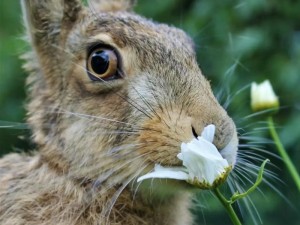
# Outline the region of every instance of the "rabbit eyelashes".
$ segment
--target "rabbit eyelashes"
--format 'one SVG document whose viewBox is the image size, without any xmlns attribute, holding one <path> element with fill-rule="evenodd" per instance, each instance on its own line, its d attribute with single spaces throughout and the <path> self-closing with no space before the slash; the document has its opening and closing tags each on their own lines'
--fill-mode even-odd
<svg viewBox="0 0 300 225">
<path fill-rule="evenodd" d="M 0 220 L 10 218 L 16 211 L 21 215 L 27 214 L 24 224 L 33 224 L 34 219 L 39 224 L 141 224 L 182 224 L 189 224 L 191 220 L 188 211 L 189 201 L 185 194 L 160 197 L 160 201 L 143 198 L 143 188 L 139 188 L 133 204 L 132 199 L 135 191 L 130 184 L 134 184 L 137 177 L 151 170 L 156 163 L 171 166 L 181 165 L 176 156 L 182 142 L 190 141 L 195 135 L 199 135 L 207 124 L 215 124 L 217 129 L 214 143 L 230 164 L 234 165 L 238 141 L 234 123 L 214 97 L 209 84 L 202 74 L 197 64 L 192 40 L 182 31 L 176 28 L 156 23 L 132 13 L 133 1 L 119 0 L 107 1 L 97 0 L 89 1 L 89 7 L 84 6 L 79 0 L 52 0 L 46 1 L 22 0 L 23 12 L 29 40 L 33 50 L 25 55 L 26 63 L 24 67 L 30 74 L 28 79 L 29 89 L 28 120 L 32 128 L 34 141 L 39 151 L 32 156 L 12 156 L 3 158 L 2 165 L 9 165 L 5 171 L 12 174 L 18 172 L 20 178 L 12 180 L 4 180 L 10 187 L 19 188 L 18 196 L 32 193 L 29 203 L 12 196 L 8 201 L 1 193 L 5 193 L 6 189 L 1 190 L 0 195 L 5 203 L 5 215 L 0 213 Z M 47 206 L 47 210 L 40 212 L 35 211 L 34 204 Z M 54 206 L 59 204 L 65 207 L 60 211 Z M 18 168 L 13 166 L 15 161 L 20 161 Z M 21 211 L 26 206 L 30 211 Z M 41 198 L 46 194 L 47 198 Z"/>
</svg>

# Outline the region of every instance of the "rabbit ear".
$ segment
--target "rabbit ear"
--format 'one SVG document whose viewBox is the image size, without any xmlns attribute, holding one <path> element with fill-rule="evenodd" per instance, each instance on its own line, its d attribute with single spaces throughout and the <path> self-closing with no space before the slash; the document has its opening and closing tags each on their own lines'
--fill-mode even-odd
<svg viewBox="0 0 300 225">
<path fill-rule="evenodd" d="M 130 11 L 132 10 L 134 6 L 136 1 L 134 0 L 89 0 L 88 3 L 89 6 L 91 10 L 98 12 L 105 12 L 124 11 Z"/>
<path fill-rule="evenodd" d="M 37 0 L 22 0 L 22 8 L 25 22 L 30 39 L 32 43 L 38 50 L 44 48 L 48 49 L 52 45 L 59 45 L 59 42 L 63 41 L 65 35 L 72 27 L 78 17 L 82 7 L 80 0 L 49 0 L 45 1 Z"/>
<path fill-rule="evenodd" d="M 53 84 L 58 83 L 55 74 L 59 74 L 61 70 L 60 65 L 63 60 L 62 55 L 57 53 L 59 49 L 64 49 L 67 36 L 72 28 L 76 24 L 76 20 L 80 17 L 83 7 L 80 0 L 21 0 L 24 20 L 27 30 L 27 37 L 33 48 L 33 53 L 29 58 L 29 53 L 23 57 L 28 61 L 24 68 L 31 72 L 35 66 L 33 65 L 37 65 L 49 87 L 53 87 Z"/>
</svg>

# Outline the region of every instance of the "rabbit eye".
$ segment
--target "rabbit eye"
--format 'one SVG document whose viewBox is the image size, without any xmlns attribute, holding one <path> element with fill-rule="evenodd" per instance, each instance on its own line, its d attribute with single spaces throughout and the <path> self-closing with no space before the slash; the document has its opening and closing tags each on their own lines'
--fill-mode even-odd
<svg viewBox="0 0 300 225">
<path fill-rule="evenodd" d="M 116 54 L 112 49 L 102 48 L 95 48 L 97 49 L 92 50 L 88 57 L 87 66 L 88 74 L 91 80 L 97 81 L 102 80 L 110 80 L 120 78 L 118 74 L 118 58 Z"/>
</svg>

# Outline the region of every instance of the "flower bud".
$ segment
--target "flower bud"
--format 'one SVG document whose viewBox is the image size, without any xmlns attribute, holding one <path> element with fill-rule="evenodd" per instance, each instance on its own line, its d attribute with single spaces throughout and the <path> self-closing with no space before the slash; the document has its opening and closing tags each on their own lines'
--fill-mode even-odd
<svg viewBox="0 0 300 225">
<path fill-rule="evenodd" d="M 258 84 L 254 82 L 251 84 L 251 107 L 253 111 L 262 111 L 268 109 L 275 109 L 279 107 L 279 102 L 278 98 L 275 94 L 269 80 L 267 80 L 259 84 Z"/>
</svg>

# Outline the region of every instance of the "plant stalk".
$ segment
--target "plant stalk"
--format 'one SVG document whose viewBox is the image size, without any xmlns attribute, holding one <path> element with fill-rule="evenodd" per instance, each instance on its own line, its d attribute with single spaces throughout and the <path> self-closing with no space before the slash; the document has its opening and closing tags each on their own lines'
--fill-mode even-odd
<svg viewBox="0 0 300 225">
<path fill-rule="evenodd" d="M 283 160 L 287 167 L 297 187 L 300 193 L 300 177 L 295 167 L 285 149 L 282 144 L 275 128 L 272 116 L 269 116 L 268 119 L 268 124 L 270 132 L 271 135 L 274 141 L 278 151 Z"/>
<path fill-rule="evenodd" d="M 234 225 L 242 225 L 232 206 L 232 202 L 227 200 L 222 194 L 217 187 L 215 190 L 214 188 L 214 192 L 217 197 L 225 208 L 230 217 L 231 220 Z"/>
<path fill-rule="evenodd" d="M 241 223 L 232 206 L 233 203 L 239 199 L 243 198 L 247 196 L 257 188 L 262 181 L 263 179 L 263 173 L 266 165 L 269 160 L 270 159 L 266 159 L 262 164 L 259 170 L 257 178 L 254 184 L 246 191 L 242 193 L 237 192 L 233 194 L 231 198 L 228 200 L 224 197 L 218 188 L 216 188 L 213 190 L 215 194 L 219 200 L 225 208 L 230 217 L 230 218 L 234 225 L 241 225 Z"/>
</svg>

